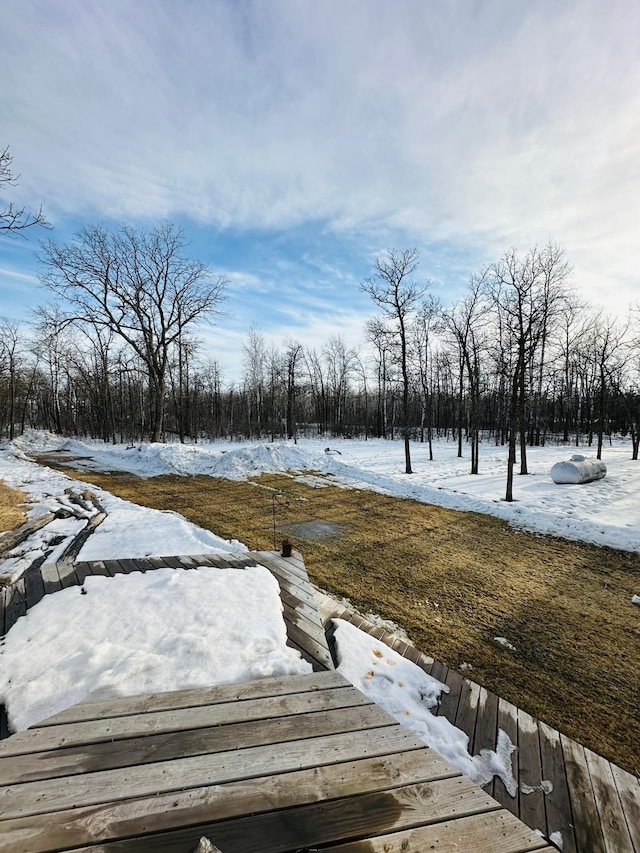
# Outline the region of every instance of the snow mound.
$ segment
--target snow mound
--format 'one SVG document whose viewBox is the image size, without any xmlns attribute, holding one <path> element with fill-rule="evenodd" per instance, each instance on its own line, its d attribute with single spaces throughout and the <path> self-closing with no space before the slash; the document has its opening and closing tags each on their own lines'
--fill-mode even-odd
<svg viewBox="0 0 640 853">
<path fill-rule="evenodd" d="M 197 570 L 163 569 L 113 577 L 89 576 L 82 587 L 71 587 L 45 597 L 13 625 L 0 649 L 0 701 L 6 705 L 11 728 L 18 732 L 80 701 L 240 682 L 271 676 L 311 673 L 311 666 L 288 646 L 278 584 L 267 568 L 259 566 L 243 570 L 202 568 Z"/>
<path fill-rule="evenodd" d="M 27 428 L 21 436 L 14 438 L 12 442 L 13 447 L 16 448 L 26 454 L 33 454 L 59 451 L 66 448 L 69 440 L 65 437 L 54 434 L 45 430 L 39 430 Z"/>
</svg>

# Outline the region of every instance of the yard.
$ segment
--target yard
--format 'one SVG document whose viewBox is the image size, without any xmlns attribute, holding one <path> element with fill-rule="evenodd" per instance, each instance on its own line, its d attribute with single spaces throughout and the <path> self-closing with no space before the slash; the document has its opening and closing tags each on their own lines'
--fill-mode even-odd
<svg viewBox="0 0 640 853">
<path fill-rule="evenodd" d="M 303 552 L 309 575 L 317 585 L 335 595 L 348 597 L 357 607 L 396 621 L 406 630 L 416 646 L 451 667 L 465 665 L 468 676 L 632 772 L 640 771 L 640 746 L 633 734 L 640 729 L 640 681 L 637 674 L 640 645 L 638 609 L 630 603 L 640 576 L 640 554 L 517 531 L 498 518 L 472 512 L 460 512 L 365 490 L 340 488 L 321 476 L 312 485 L 284 474 L 264 474 L 242 482 L 207 476 L 163 476 L 143 479 L 128 473 L 104 474 L 91 471 L 90 480 L 121 497 L 149 507 L 174 510 L 196 524 L 226 538 L 240 538 L 250 549 L 273 549 L 273 498 L 276 494 L 277 541 L 285 535 Z M 513 650 L 495 640 L 504 636 Z"/>
</svg>

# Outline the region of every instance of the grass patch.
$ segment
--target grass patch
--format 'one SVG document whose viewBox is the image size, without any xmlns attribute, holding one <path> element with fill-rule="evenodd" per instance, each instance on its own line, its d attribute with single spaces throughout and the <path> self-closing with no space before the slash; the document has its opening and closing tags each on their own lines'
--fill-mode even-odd
<svg viewBox="0 0 640 853">
<path fill-rule="evenodd" d="M 238 538 L 253 549 L 273 549 L 272 514 L 273 489 L 289 503 L 277 513 L 281 525 L 318 521 L 338 525 L 335 537 L 308 541 L 287 535 L 303 553 L 310 578 L 318 585 L 403 626 L 418 648 L 455 669 L 465 660 L 474 666 L 469 677 L 634 773 L 640 771 L 640 681 L 636 672 L 640 653 L 640 621 L 630 596 L 640 591 L 640 555 L 515 531 L 500 519 L 469 512 L 459 512 L 366 491 L 311 487 L 288 476 L 264 475 L 250 482 L 235 482 L 203 476 L 188 477 L 166 476 L 144 480 L 128 475 L 102 475 L 91 472 L 90 480 L 122 497 L 147 506 L 177 511 L 197 524 L 227 538 Z M 493 640 L 504 635 L 517 651 L 507 651 Z"/>
<path fill-rule="evenodd" d="M 9 531 L 22 524 L 26 519 L 26 515 L 23 507 L 28 501 L 27 495 L 21 491 L 8 487 L 0 480 L 0 533 Z"/>
</svg>

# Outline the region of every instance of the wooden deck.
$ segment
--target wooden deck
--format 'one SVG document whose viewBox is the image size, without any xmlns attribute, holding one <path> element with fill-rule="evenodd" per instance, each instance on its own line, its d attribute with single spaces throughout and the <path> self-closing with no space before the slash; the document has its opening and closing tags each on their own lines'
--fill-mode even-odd
<svg viewBox="0 0 640 853">
<path fill-rule="evenodd" d="M 0 634 L 46 594 L 83 583 L 87 576 L 172 568 L 266 566 L 279 582 L 289 645 L 299 650 L 318 674 L 304 679 L 272 679 L 245 685 L 81 705 L 0 744 L 0 850 L 76 849 L 101 842 L 91 850 L 191 850 L 206 827 L 219 833 L 210 838 L 223 851 L 336 849 L 348 853 L 411 850 L 552 850 L 536 835 L 535 847 L 517 819 L 548 837 L 560 832 L 565 853 L 640 853 L 640 787 L 638 779 L 462 676 L 316 592 L 309 581 L 302 557 L 263 552 L 58 563 L 33 567 L 0 597 Z M 514 765 L 519 795 L 511 798 L 498 779 L 481 792 L 451 768 L 431 775 L 441 760 L 335 674 L 322 620 L 343 617 L 383 641 L 450 687 L 437 710 L 469 735 L 471 753 L 495 748 L 498 728 L 504 729 L 518 748 Z M 17 807 L 18 793 L 33 800 L 26 813 Z M 390 734 L 406 739 L 388 752 Z M 417 775 L 405 776 L 405 768 L 419 760 Z M 553 784 L 550 794 L 539 789 L 542 779 Z M 62 834 L 46 842 L 51 825 Z M 7 734 L 5 721 L 0 717 L 0 737 Z M 238 749 L 248 765 L 240 768 Z M 315 838 L 316 829 L 330 835 Z"/>
<path fill-rule="evenodd" d="M 305 676 L 262 680 L 245 684 L 81 704 L 0 743 L 0 847 L 6 853 L 64 850 L 120 851 L 192 851 L 204 835 L 224 853 L 277 853 L 322 850 L 344 853 L 422 853 L 431 849 L 501 853 L 552 850 L 547 843 L 359 692 L 334 670 Z"/>
<path fill-rule="evenodd" d="M 345 619 L 393 648 L 449 687 L 450 692 L 443 695 L 437 712 L 468 735 L 470 752 L 477 755 L 481 749 L 495 749 L 498 729 L 503 729 L 517 748 L 513 761 L 514 774 L 519 787 L 516 797 L 511 797 L 497 778 L 485 790 L 504 807 L 533 829 L 538 829 L 548 836 L 561 832 L 564 853 L 640 853 L 640 782 L 637 778 L 489 691 L 341 606 L 326 596 L 316 594 L 319 610 L 324 621 L 334 618 Z M 553 789 L 547 795 L 540 788 L 542 780 L 550 782 Z"/>
</svg>

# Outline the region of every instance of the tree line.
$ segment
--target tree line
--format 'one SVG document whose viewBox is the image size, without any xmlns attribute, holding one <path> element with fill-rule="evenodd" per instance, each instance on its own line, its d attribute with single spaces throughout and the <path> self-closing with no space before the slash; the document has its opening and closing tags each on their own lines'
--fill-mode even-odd
<svg viewBox="0 0 640 853">
<path fill-rule="evenodd" d="M 456 441 L 460 457 L 466 442 L 470 448 L 471 473 L 479 473 L 481 440 L 508 445 L 507 501 L 512 499 L 514 470 L 527 474 L 527 447 L 552 441 L 593 446 L 600 459 L 605 439 L 615 433 L 631 437 L 634 460 L 640 444 L 639 336 L 634 312 L 626 324 L 581 301 L 571 285 L 571 269 L 562 248 L 554 243 L 522 253 L 512 250 L 471 276 L 465 294 L 451 305 L 443 305 L 432 295 L 430 281 L 417 279 L 420 261 L 417 249 L 389 250 L 375 259 L 371 275 L 360 285 L 379 313 L 364 324 L 362 345 L 352 349 L 337 335 L 313 349 L 292 338 L 272 346 L 258 329 L 249 330 L 243 345 L 241 381 L 226 382 L 216 361 L 204 357 L 196 334 L 198 323 L 220 316 L 227 282 L 202 263 L 187 256 L 183 232 L 168 222 L 146 231 L 126 226 L 112 232 L 99 225 L 83 228 L 67 246 L 49 240 L 40 244 L 41 280 L 56 301 L 36 310 L 32 324 L 0 321 L 0 435 L 11 439 L 29 426 L 116 442 L 163 441 L 168 434 L 181 441 L 218 438 L 296 439 L 298 435 L 403 438 L 406 473 L 411 473 L 411 441 L 428 442 L 432 459 L 435 436 Z M 47 224 L 41 211 L 34 215 L 10 206 L 0 212 L 0 236 Z M 0 155 L 0 183 L 12 183 L 8 150 Z"/>
</svg>

